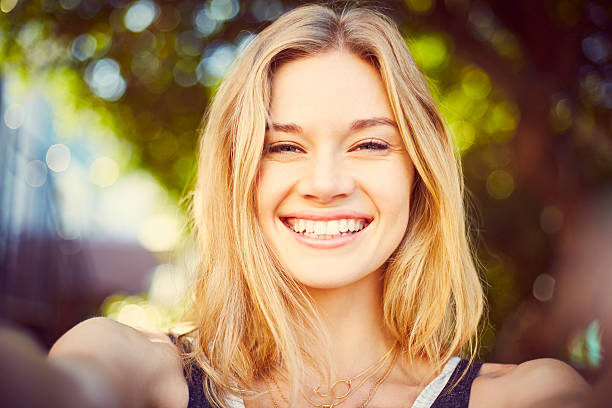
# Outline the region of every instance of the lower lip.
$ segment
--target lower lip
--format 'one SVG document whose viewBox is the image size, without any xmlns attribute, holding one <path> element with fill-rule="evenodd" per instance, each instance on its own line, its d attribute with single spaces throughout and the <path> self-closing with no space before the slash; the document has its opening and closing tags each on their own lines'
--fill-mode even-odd
<svg viewBox="0 0 612 408">
<path fill-rule="evenodd" d="M 299 242 L 310 247 L 320 249 L 331 249 L 341 247 L 348 244 L 358 238 L 361 234 L 369 225 L 367 225 L 361 230 L 352 234 L 342 235 L 336 238 L 324 239 L 320 239 L 306 236 L 296 232 L 295 232 L 284 223 L 283 224 L 295 238 Z"/>
</svg>

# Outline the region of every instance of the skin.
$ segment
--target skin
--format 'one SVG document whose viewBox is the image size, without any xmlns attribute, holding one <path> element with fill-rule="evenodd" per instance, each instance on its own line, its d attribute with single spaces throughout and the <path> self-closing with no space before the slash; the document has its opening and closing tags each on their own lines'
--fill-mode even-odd
<svg viewBox="0 0 612 408">
<path fill-rule="evenodd" d="M 393 118 L 384 87 L 377 70 L 350 53 L 333 51 L 287 63 L 278 70 L 273 80 L 271 113 L 273 122 L 298 125 L 301 129 L 270 130 L 267 135 L 267 151 L 262 160 L 257 192 L 257 215 L 265 236 L 286 270 L 307 287 L 328 326 L 338 377 L 348 377 L 371 364 L 392 345 L 382 325 L 382 265 L 398 245 L 406 230 L 414 170 L 395 127 L 386 124 L 350 131 L 351 123 L 358 119 L 377 117 Z M 93 319 L 77 325 L 59 340 L 50 352 L 51 362 L 84 386 L 83 380 L 97 383 L 107 397 L 123 401 L 122 406 L 185 407 L 189 399 L 177 352 L 165 336 L 141 332 L 107 319 Z M 469 407 L 580 407 L 589 387 L 570 366 L 556 360 L 540 359 L 517 365 L 485 364 L 473 384 Z M 358 238 L 346 245 L 331 249 L 312 248 L 297 241 L 281 220 L 284 215 L 301 211 L 325 212 L 334 209 L 347 209 L 366 214 L 372 221 Z M 371 401 L 369 407 L 409 407 L 424 387 L 431 370 L 426 361 L 398 361 Z M 357 406 L 366 397 L 372 383 L 370 379 L 344 406 Z M 246 408 L 275 406 L 267 395 L 245 401 Z M 289 395 L 285 383 L 277 377 L 281 392 Z M 278 405 L 283 406 L 281 394 L 273 392 Z M 262 392 L 270 388 L 263 381 L 258 387 Z M 374 148 L 372 139 L 388 146 Z M 317 384 L 314 378 L 304 378 L 306 384 Z M 310 406 L 300 399 L 296 407 Z"/>
<path fill-rule="evenodd" d="M 394 121 L 384 88 L 372 67 L 357 58 L 333 53 L 316 58 L 307 58 L 284 65 L 275 73 L 272 85 L 271 120 L 280 127 L 267 131 L 265 153 L 260 166 L 257 200 L 258 207 L 257 216 L 266 240 L 273 248 L 288 271 L 300 282 L 320 292 L 334 293 L 335 289 L 345 288 L 373 273 L 379 274 L 382 266 L 399 244 L 406 231 L 414 170 Z M 323 249 L 309 247 L 298 241 L 281 219 L 286 215 L 303 213 L 325 215 L 344 210 L 361 214 L 372 220 L 354 241 L 337 248 Z M 351 126 L 355 121 L 379 118 L 368 126 L 353 130 Z"/>
</svg>

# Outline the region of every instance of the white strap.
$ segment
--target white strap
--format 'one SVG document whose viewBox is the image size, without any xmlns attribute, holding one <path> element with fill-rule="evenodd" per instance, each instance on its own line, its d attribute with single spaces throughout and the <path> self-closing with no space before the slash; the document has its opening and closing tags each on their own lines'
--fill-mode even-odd
<svg viewBox="0 0 612 408">
<path fill-rule="evenodd" d="M 226 400 L 227 406 L 230 408 L 245 408 L 244 402 L 242 398 L 238 396 L 232 395 L 230 395 Z"/>
<path fill-rule="evenodd" d="M 458 357 L 452 357 L 445 365 L 441 373 L 425 387 L 417 397 L 411 408 L 430 408 L 433 404 L 448 382 L 461 359 Z"/>
</svg>

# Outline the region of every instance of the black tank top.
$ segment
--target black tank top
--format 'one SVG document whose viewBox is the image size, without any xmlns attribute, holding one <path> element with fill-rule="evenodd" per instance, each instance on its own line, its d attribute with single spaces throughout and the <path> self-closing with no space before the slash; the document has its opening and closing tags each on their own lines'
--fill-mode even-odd
<svg viewBox="0 0 612 408">
<path fill-rule="evenodd" d="M 431 408 L 467 408 L 469 403 L 470 393 L 473 381 L 477 376 L 482 365 L 482 362 L 475 362 L 470 365 L 467 372 L 461 377 L 468 364 L 468 360 L 462 359 L 457 365 L 451 377 L 439 395 L 431 406 Z M 191 366 L 189 376 L 186 369 L 186 377 L 188 382 L 189 394 L 189 399 L 188 408 L 213 408 L 206 398 L 203 387 L 203 372 L 198 366 Z M 454 383 L 457 386 L 453 387 Z"/>
</svg>

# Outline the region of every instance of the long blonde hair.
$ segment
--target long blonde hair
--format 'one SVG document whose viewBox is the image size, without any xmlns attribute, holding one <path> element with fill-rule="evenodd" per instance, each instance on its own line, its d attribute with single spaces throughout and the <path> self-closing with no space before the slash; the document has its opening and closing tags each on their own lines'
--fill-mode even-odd
<svg viewBox="0 0 612 408">
<path fill-rule="evenodd" d="M 468 243 L 463 202 L 462 174 L 451 141 L 438 111 L 400 33 L 392 20 L 378 12 L 362 8 L 345 8 L 337 10 L 322 5 L 306 5 L 286 13 L 256 36 L 236 62 L 218 91 L 207 113 L 201 133 L 198 174 L 192 202 L 192 214 L 201 256 L 193 305 L 190 311 L 197 327 L 191 356 L 204 371 L 208 397 L 220 404 L 228 392 L 254 389 L 255 382 L 280 363 L 287 374 L 294 393 L 306 364 L 327 358 L 321 348 L 324 342 L 321 322 L 307 293 L 282 267 L 264 239 L 255 215 L 255 189 L 270 104 L 271 79 L 276 69 L 285 62 L 330 50 L 348 51 L 371 63 L 380 72 L 401 135 L 416 172 L 408 229 L 399 247 L 388 261 L 385 274 L 383 302 L 385 327 L 409 357 L 425 358 L 437 369 L 466 345 L 471 345 L 473 355 L 475 335 L 483 308 L 483 293 Z"/>
</svg>

